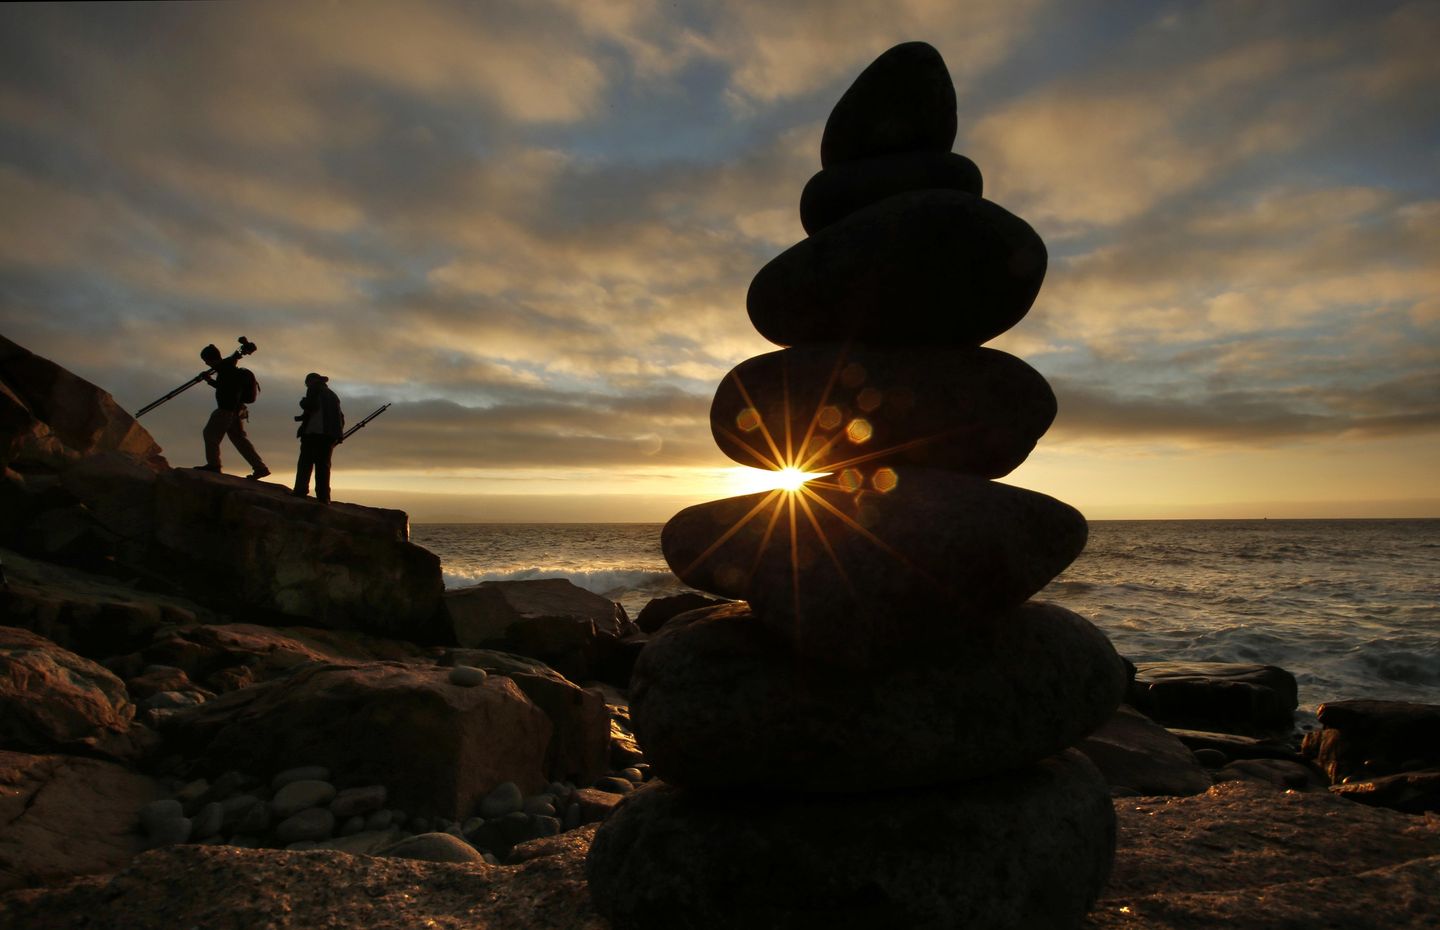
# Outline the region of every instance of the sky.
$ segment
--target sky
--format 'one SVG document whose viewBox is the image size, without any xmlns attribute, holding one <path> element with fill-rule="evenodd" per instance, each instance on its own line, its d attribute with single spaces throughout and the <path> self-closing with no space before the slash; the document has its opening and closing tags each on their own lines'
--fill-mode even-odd
<svg viewBox="0 0 1440 930">
<path fill-rule="evenodd" d="M 598 0 L 263 2 L 0 5 L 0 333 L 102 386 L 133 411 L 201 371 L 198 349 L 248 336 L 263 395 L 252 408 L 251 436 L 279 478 L 294 466 L 296 405 L 309 370 L 329 375 L 352 423 L 385 401 L 394 406 L 335 452 L 336 498 L 409 510 L 413 522 L 664 521 L 680 507 L 745 491 L 745 481 L 709 436 L 709 401 L 728 370 L 747 357 L 774 350 L 748 323 L 744 294 L 759 267 L 804 237 L 797 210 L 830 109 L 862 68 L 893 43 L 923 39 L 941 51 L 957 88 L 958 150 L 981 166 L 987 197 L 1027 220 L 1048 244 L 1049 274 L 1028 317 L 989 344 L 1025 359 L 1054 386 L 1060 415 L 1027 462 L 1003 480 L 1062 498 L 1093 518 L 1440 516 L 1440 3 L 917 0 L 799 2 Z M 175 466 L 202 463 L 200 430 L 214 401 L 202 385 L 142 418 Z"/>
</svg>

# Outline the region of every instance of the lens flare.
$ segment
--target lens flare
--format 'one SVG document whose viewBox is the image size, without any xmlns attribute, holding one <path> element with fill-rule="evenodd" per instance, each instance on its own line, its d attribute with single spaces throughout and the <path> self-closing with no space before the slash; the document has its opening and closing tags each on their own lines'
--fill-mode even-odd
<svg viewBox="0 0 1440 930">
<path fill-rule="evenodd" d="M 828 475 L 828 472 L 807 472 L 792 466 L 774 470 L 758 469 L 742 466 L 731 469 L 730 483 L 735 494 L 752 494 L 766 491 L 779 490 L 793 493 L 798 491 L 809 481 Z"/>
</svg>

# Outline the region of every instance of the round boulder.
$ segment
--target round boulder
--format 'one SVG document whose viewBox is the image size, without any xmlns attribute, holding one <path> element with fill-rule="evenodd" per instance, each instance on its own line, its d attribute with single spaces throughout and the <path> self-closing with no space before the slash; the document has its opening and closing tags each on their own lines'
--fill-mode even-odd
<svg viewBox="0 0 1440 930">
<path fill-rule="evenodd" d="M 1125 668 L 1107 638 L 1087 620 L 1059 605 L 1031 602 L 966 627 L 962 634 L 928 644 L 862 673 L 844 674 L 799 663 L 786 643 L 757 621 L 743 603 L 684 614 L 655 636 L 642 653 L 630 689 L 631 722 L 655 772 L 668 783 L 689 788 L 759 787 L 798 791 L 851 792 L 929 785 L 1016 769 L 1062 750 L 1104 723 L 1117 707 L 1125 687 Z"/>
<path fill-rule="evenodd" d="M 1115 818 L 1106 783 L 1082 756 L 1069 751 L 1024 770 L 969 783 L 843 797 L 745 792 L 695 792 L 655 782 L 629 796 L 597 832 L 586 862 L 589 886 L 596 908 L 616 926 L 643 930 L 675 927 L 675 915 L 684 914 L 689 928 L 792 927 L 868 930 L 879 927 L 984 927 L 990 930 L 1045 930 L 1075 927 L 1096 898 L 1109 873 L 1114 854 Z"/>
<path fill-rule="evenodd" d="M 812 235 L 858 210 L 896 194 L 925 189 L 953 189 L 979 197 L 983 190 L 983 180 L 979 169 L 971 159 L 957 152 L 908 152 L 851 162 L 824 169 L 812 177 L 801 193 L 800 217 L 807 234 Z"/>
</svg>

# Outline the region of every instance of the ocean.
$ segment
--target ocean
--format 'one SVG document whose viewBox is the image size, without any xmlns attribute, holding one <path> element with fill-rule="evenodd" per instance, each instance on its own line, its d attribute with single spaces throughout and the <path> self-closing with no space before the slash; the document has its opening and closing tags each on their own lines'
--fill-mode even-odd
<svg viewBox="0 0 1440 930">
<path fill-rule="evenodd" d="M 1440 520 L 1092 521 L 1089 545 L 1076 562 L 1037 596 L 1075 610 L 1105 631 L 1121 654 L 1136 662 L 1179 661 L 1254 662 L 1281 666 L 1297 675 L 1302 711 L 1328 700 L 1367 698 L 1440 703 Z M 411 539 L 439 555 L 448 588 L 492 580 L 562 577 L 621 603 L 633 619 L 651 598 L 688 590 L 667 568 L 659 548 L 660 524 L 416 524 Z"/>
</svg>

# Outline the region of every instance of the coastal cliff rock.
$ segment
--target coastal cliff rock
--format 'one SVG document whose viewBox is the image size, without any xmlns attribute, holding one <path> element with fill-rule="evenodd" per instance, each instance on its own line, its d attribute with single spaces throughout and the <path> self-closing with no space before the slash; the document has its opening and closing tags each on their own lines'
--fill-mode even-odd
<svg viewBox="0 0 1440 930">
<path fill-rule="evenodd" d="M 1127 702 L 1152 719 L 1165 725 L 1192 728 L 1216 727 L 1231 732 L 1260 732 L 1290 729 L 1294 724 L 1294 713 L 1298 705 L 1298 686 L 1293 674 L 1277 666 L 1242 663 L 1204 662 L 1148 662 L 1137 664 L 1134 681 L 1127 695 Z"/>
<path fill-rule="evenodd" d="M 359 665 L 315 665 L 302 668 L 289 677 L 222 695 L 200 706 L 179 711 L 165 721 L 161 731 L 169 745 L 182 749 L 204 771 L 217 773 L 229 769 L 274 771 L 301 765 L 320 765 L 336 773 L 338 786 L 385 784 L 395 805 L 412 812 L 456 818 L 469 818 L 485 795 L 501 783 L 514 782 L 532 794 L 547 783 L 544 765 L 551 734 L 550 720 L 510 680 L 495 675 L 472 687 L 452 682 L 448 669 L 395 663 Z"/>
<path fill-rule="evenodd" d="M 68 651 L 32 632 L 0 625 L 0 748 L 38 751 L 89 749 L 127 733 L 136 710 L 122 681 L 100 665 Z"/>
</svg>

